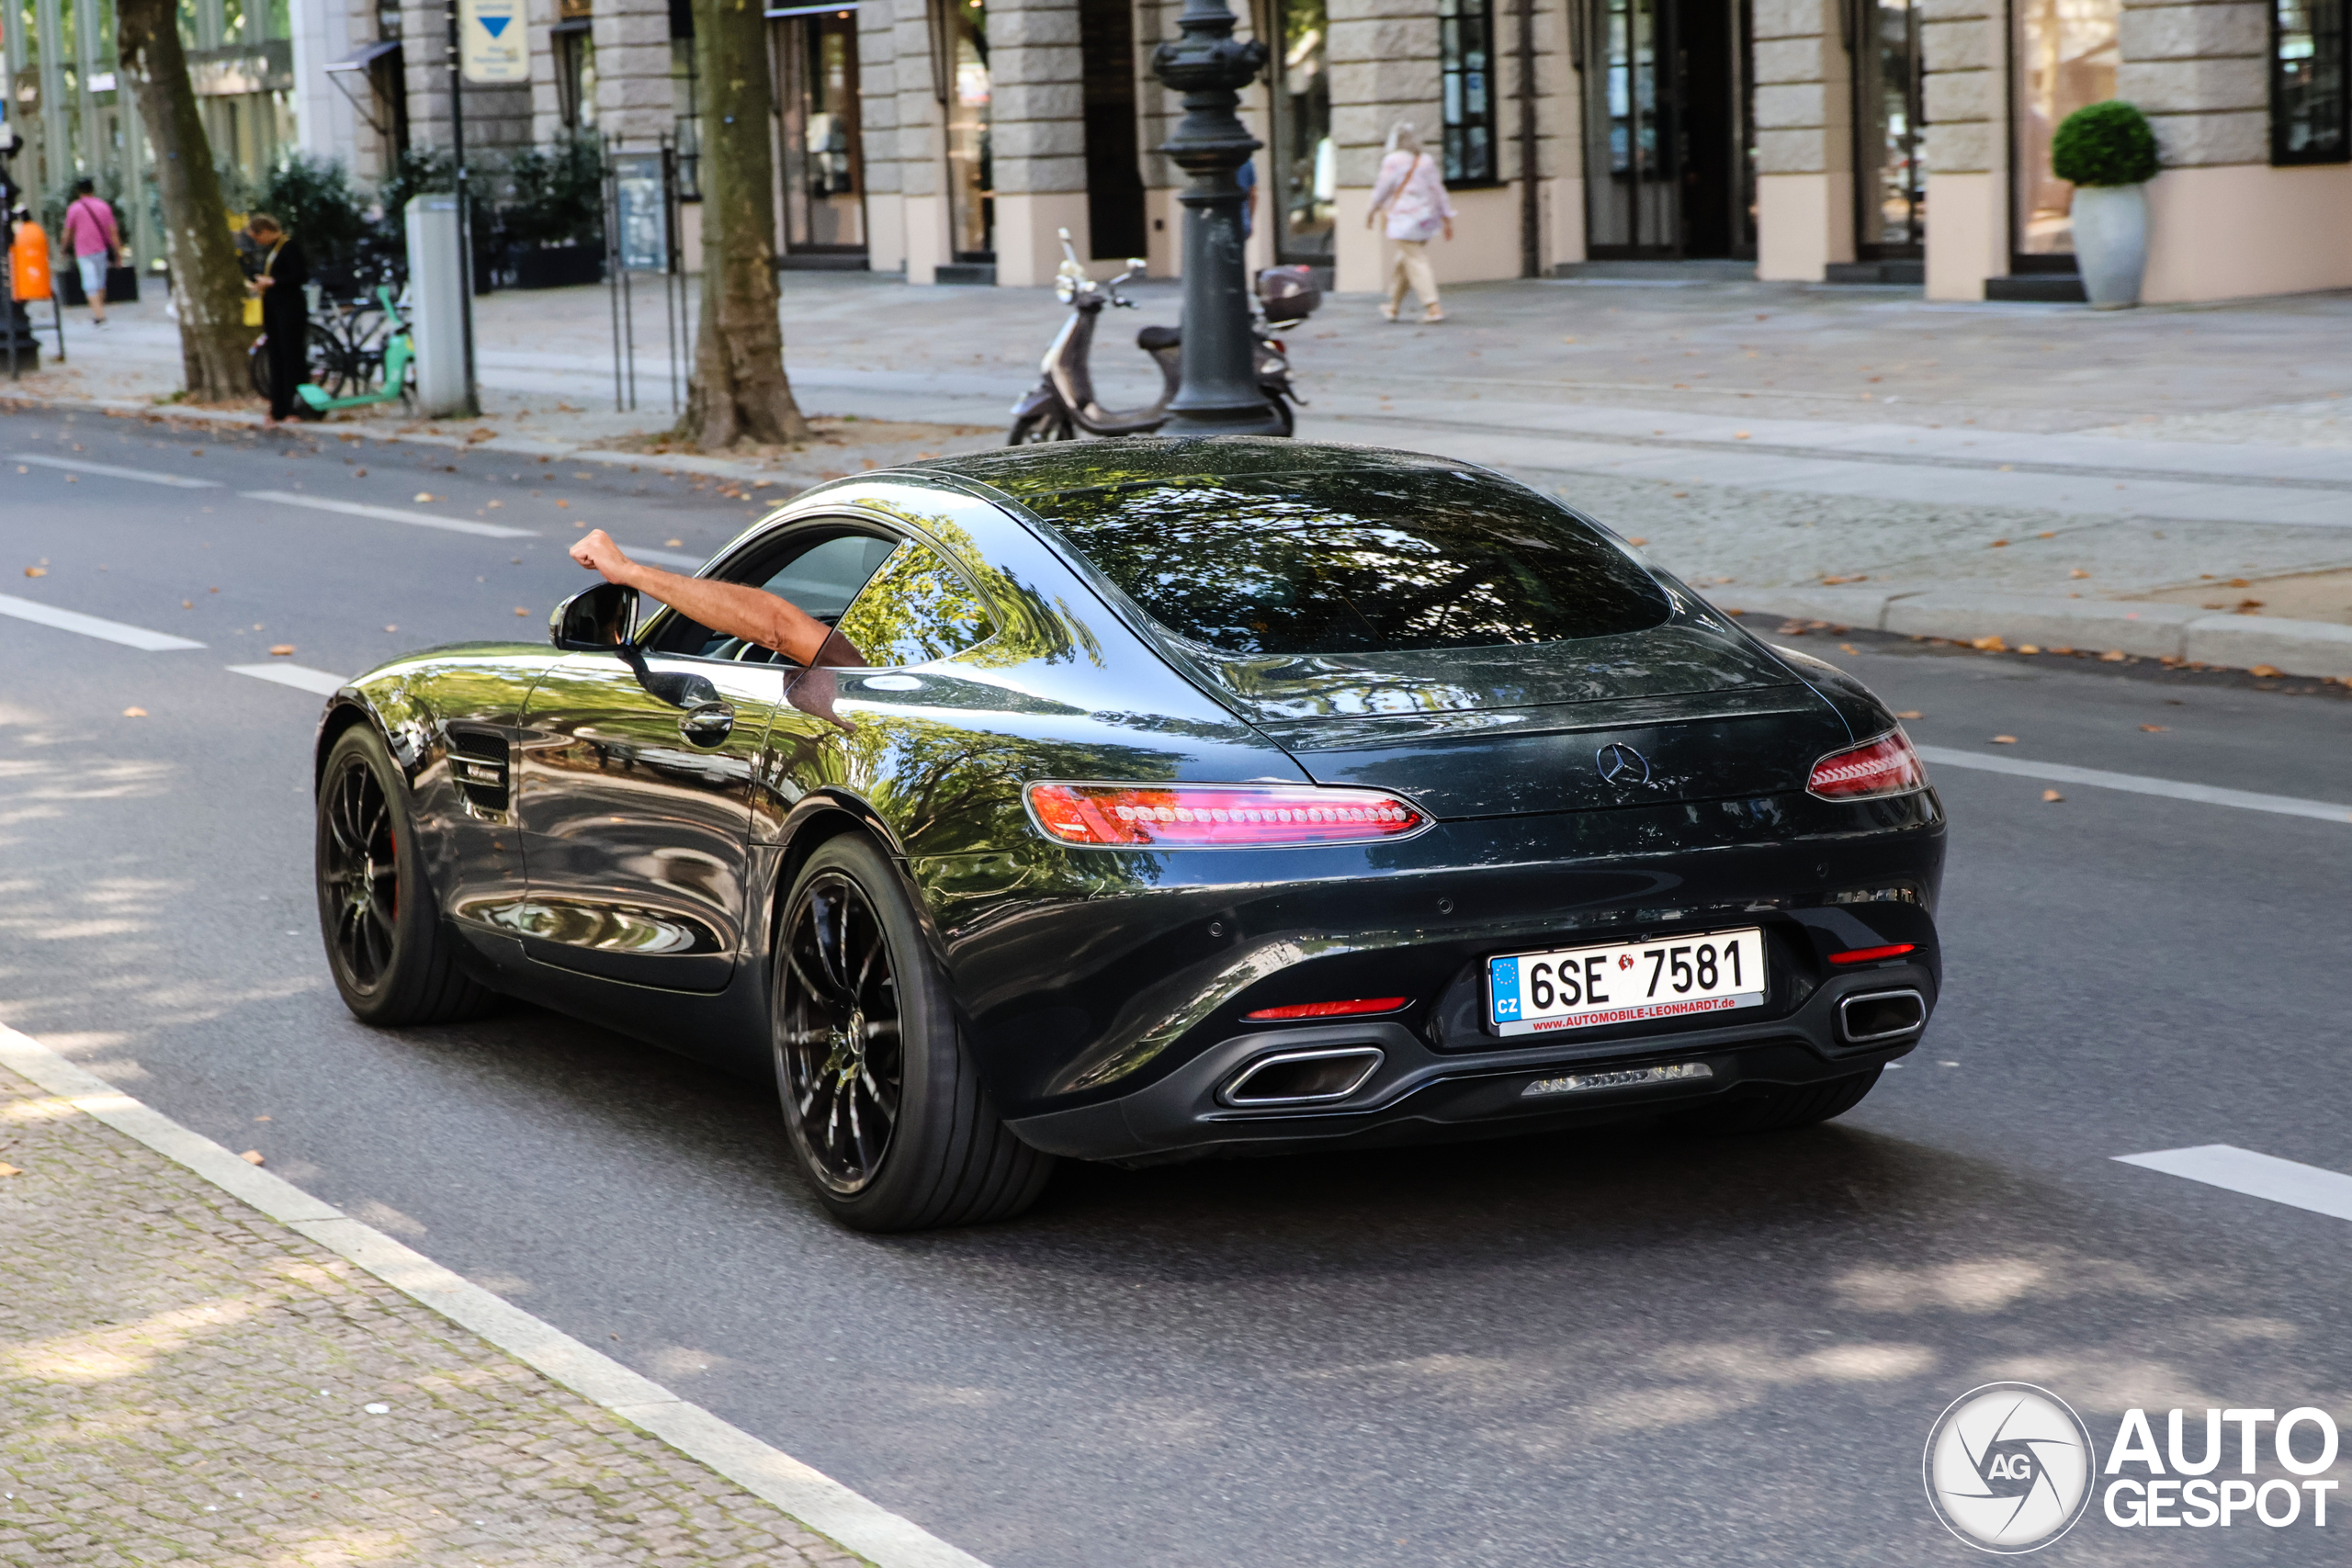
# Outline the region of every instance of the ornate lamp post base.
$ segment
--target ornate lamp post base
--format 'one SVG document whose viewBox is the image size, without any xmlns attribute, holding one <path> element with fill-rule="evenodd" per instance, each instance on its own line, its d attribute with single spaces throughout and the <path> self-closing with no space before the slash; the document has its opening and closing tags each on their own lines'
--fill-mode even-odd
<svg viewBox="0 0 2352 1568">
<path fill-rule="evenodd" d="M 1153 56 L 1154 72 L 1164 86 L 1182 94 L 1185 113 L 1170 141 L 1159 148 L 1187 174 L 1191 183 L 1182 193 L 1184 299 L 1180 386 L 1163 434 L 1281 434 L 1277 415 L 1259 389 L 1241 222 L 1244 196 L 1236 174 L 1260 144 L 1238 116 L 1238 90 L 1252 81 L 1268 58 L 1264 42 L 1232 38 L 1237 18 L 1222 0 L 1187 0 L 1179 22 L 1182 38 L 1159 44 Z"/>
</svg>

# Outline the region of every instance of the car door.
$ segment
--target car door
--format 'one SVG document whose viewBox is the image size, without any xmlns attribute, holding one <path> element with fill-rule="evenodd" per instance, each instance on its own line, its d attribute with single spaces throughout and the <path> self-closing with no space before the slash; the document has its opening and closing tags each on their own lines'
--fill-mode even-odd
<svg viewBox="0 0 2352 1568">
<path fill-rule="evenodd" d="M 606 977 L 671 989 L 708 992 L 725 987 L 742 946 L 755 791 L 769 726 L 798 669 L 770 650 L 720 635 L 665 610 L 625 649 L 567 653 L 545 672 L 533 692 L 523 726 L 520 801 L 528 886 L 518 933 L 533 959 Z M 750 547 L 717 575 L 779 592 L 822 620 L 836 621 L 895 541 L 821 523 Z"/>
</svg>

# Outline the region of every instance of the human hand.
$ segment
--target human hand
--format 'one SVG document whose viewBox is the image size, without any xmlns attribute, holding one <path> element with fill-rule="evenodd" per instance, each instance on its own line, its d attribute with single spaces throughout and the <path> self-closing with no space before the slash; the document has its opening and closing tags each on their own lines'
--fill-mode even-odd
<svg viewBox="0 0 2352 1568">
<path fill-rule="evenodd" d="M 263 276 L 252 280 L 252 286 L 257 293 L 266 291 L 274 286 L 275 279 L 267 276 Z"/>
<path fill-rule="evenodd" d="M 633 564 L 604 529 L 592 530 L 572 544 L 569 551 L 570 556 L 586 570 L 599 572 L 611 581 L 623 581 L 623 575 Z"/>
<path fill-rule="evenodd" d="M 1442 225 L 1442 234 L 1445 241 L 1450 242 L 1454 238 L 1454 230 L 1453 221 L 1450 218 L 1443 220 Z"/>
</svg>

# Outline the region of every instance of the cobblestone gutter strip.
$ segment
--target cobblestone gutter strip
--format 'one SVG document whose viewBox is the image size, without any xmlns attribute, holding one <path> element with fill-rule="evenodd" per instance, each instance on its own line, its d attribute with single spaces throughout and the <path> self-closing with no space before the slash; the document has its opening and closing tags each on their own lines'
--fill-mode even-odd
<svg viewBox="0 0 2352 1568">
<path fill-rule="evenodd" d="M 978 1560 L 149 1107 L 18 1032 L 0 1024 L 0 1161 L 16 1170 L 0 1176 L 0 1564 L 109 1564 L 179 1560 L 221 1568 L 394 1562 L 439 1568 L 560 1568 L 706 1563 L 763 1568 L 984 1568 Z"/>
<path fill-rule="evenodd" d="M 2136 657 L 2352 681 L 2352 627 L 2320 622 L 2215 613 L 2173 604 L 1953 591 L 1888 594 L 1861 590 L 1825 587 L 1726 590 L 1714 596 L 1727 609 L 1810 619 L 1910 636 L 1970 640 L 1996 636 L 2007 642 L 2089 652 L 2117 651 Z"/>
</svg>

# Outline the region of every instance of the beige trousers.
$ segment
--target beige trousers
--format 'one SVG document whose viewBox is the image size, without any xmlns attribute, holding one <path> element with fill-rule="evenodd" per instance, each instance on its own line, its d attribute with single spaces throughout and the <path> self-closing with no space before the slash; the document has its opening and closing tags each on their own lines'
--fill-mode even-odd
<svg viewBox="0 0 2352 1568">
<path fill-rule="evenodd" d="M 1426 254 L 1427 241 L 1392 241 L 1393 252 L 1390 271 L 1389 308 L 1392 313 L 1402 308 L 1408 287 L 1419 299 L 1425 312 L 1438 309 L 1439 296 L 1433 268 Z"/>
</svg>

